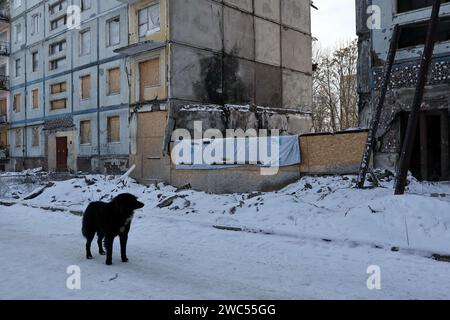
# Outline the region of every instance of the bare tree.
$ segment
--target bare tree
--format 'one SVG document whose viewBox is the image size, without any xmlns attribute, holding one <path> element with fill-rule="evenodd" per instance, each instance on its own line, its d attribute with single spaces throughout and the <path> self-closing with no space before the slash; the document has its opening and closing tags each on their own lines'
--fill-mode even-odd
<svg viewBox="0 0 450 320">
<path fill-rule="evenodd" d="M 329 131 L 334 132 L 356 127 L 358 123 L 358 109 L 357 111 L 358 98 L 356 80 L 357 60 L 358 56 L 357 45 L 357 40 L 340 44 L 332 51 L 323 50 L 317 43 L 314 48 L 314 62 L 316 66 L 313 76 L 313 109 L 314 119 L 313 124 L 315 132 L 322 132 Z"/>
</svg>

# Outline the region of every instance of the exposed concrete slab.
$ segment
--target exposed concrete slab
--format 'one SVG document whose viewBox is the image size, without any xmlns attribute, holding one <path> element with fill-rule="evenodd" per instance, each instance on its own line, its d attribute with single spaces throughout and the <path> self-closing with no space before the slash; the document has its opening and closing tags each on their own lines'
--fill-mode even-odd
<svg viewBox="0 0 450 320">
<path fill-rule="evenodd" d="M 282 28 L 282 66 L 294 70 L 312 74 L 312 64 L 309 58 L 312 54 L 312 46 L 311 37 L 304 34 L 291 29 Z"/>
<path fill-rule="evenodd" d="M 170 27 L 171 39 L 178 42 L 185 43 L 195 46 L 220 51 L 222 50 L 222 5 L 206 0 L 172 0 L 170 3 Z"/>
<path fill-rule="evenodd" d="M 281 61 L 280 44 L 280 26 L 274 23 L 259 18 L 255 18 L 255 27 L 256 49 L 256 61 L 273 65 L 279 66 Z"/>
<path fill-rule="evenodd" d="M 281 107 L 282 99 L 282 94 L 281 69 L 276 67 L 258 63 L 257 62 L 255 67 L 256 77 L 256 93 L 255 93 L 257 105 L 266 106 Z"/>
<path fill-rule="evenodd" d="M 280 0 L 257 0 L 259 1 L 255 1 L 255 14 L 262 17 L 278 22 L 280 22 Z"/>
<path fill-rule="evenodd" d="M 286 25 L 304 32 L 306 33 L 310 33 L 311 17 L 310 0 L 282 0 L 281 3 L 281 16 L 282 24 Z"/>
<path fill-rule="evenodd" d="M 226 7 L 224 9 L 224 47 L 226 53 L 236 56 L 245 58 L 253 61 L 255 57 L 255 45 L 254 47 L 255 39 L 253 17 L 252 15 L 243 13 L 237 10 Z"/>
<path fill-rule="evenodd" d="M 224 102 L 228 104 L 250 104 L 255 102 L 255 64 L 254 62 L 237 58 L 226 56 L 224 60 Z"/>
</svg>

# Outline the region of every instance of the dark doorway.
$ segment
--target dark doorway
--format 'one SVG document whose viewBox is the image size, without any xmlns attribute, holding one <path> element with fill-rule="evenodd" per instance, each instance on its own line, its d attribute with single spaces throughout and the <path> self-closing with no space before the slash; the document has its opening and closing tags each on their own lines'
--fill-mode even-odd
<svg viewBox="0 0 450 320">
<path fill-rule="evenodd" d="M 448 110 L 438 110 L 436 111 L 429 111 L 420 113 L 418 128 L 416 135 L 410 166 L 410 170 L 414 177 L 423 181 L 444 181 L 449 180 L 449 147 Z M 405 134 L 409 118 L 409 113 L 402 113 L 400 117 L 401 125 L 401 141 L 405 141 Z"/>
<path fill-rule="evenodd" d="M 67 171 L 68 150 L 67 143 L 67 137 L 57 137 L 56 140 L 56 161 L 57 171 Z"/>
</svg>

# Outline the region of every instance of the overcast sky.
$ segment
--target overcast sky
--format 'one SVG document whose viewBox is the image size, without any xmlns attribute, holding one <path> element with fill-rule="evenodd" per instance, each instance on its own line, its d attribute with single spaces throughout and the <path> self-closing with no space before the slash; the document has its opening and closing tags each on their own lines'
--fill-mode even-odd
<svg viewBox="0 0 450 320">
<path fill-rule="evenodd" d="M 337 43 L 344 40 L 348 40 L 356 38 L 355 23 L 355 0 L 314 0 L 314 4 L 318 7 L 319 11 L 312 8 L 312 36 L 317 37 L 322 47 L 332 47 Z"/>
</svg>

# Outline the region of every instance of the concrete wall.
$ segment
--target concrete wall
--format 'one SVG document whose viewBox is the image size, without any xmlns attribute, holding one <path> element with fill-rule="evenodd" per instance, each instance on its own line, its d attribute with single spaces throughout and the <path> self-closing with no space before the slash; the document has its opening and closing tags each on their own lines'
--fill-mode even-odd
<svg viewBox="0 0 450 320">
<path fill-rule="evenodd" d="M 308 111 L 311 104 L 311 76 L 312 72 L 311 53 L 310 2 L 305 0 L 273 1 L 222 1 L 200 0 L 170 0 L 170 37 L 171 43 L 170 70 L 170 98 L 192 103 L 243 104 L 254 104 L 272 107 L 296 108 L 302 111 Z"/>
</svg>

